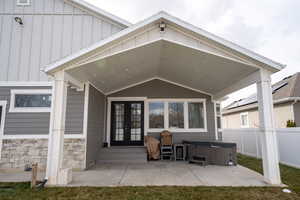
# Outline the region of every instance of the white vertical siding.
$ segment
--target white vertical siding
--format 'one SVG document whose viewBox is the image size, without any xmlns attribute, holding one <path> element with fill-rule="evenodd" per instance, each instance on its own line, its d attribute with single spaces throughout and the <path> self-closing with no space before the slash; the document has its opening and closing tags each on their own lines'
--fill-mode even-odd
<svg viewBox="0 0 300 200">
<path fill-rule="evenodd" d="M 67 4 L 62 0 L 33 0 L 31 6 L 20 7 L 16 5 L 16 0 L 0 0 L 0 81 L 47 81 L 48 77 L 40 69 L 44 68 L 46 65 L 82 49 L 121 30 L 123 28 L 106 19 L 94 16 L 89 14 L 84 11 Z M 21 17 L 25 26 L 21 26 L 14 21 L 15 16 Z"/>
</svg>

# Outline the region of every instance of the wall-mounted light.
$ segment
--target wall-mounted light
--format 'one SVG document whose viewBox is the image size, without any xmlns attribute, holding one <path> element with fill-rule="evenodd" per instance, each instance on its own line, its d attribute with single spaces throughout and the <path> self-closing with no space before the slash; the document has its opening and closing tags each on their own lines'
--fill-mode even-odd
<svg viewBox="0 0 300 200">
<path fill-rule="evenodd" d="M 19 25 L 23 25 L 23 22 L 21 18 L 20 17 L 16 17 L 14 18 L 17 23 L 19 23 Z"/>
<path fill-rule="evenodd" d="M 159 25 L 160 31 L 163 32 L 164 32 L 165 28 L 166 28 L 166 24 L 162 21 Z"/>
</svg>

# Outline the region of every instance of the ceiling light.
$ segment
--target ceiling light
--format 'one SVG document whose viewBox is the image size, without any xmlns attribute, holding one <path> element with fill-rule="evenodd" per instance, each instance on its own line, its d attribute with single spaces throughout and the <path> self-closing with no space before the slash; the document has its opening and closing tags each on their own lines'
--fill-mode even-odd
<svg viewBox="0 0 300 200">
<path fill-rule="evenodd" d="M 160 31 L 163 32 L 165 30 L 166 26 L 166 24 L 162 21 L 159 25 Z"/>
</svg>

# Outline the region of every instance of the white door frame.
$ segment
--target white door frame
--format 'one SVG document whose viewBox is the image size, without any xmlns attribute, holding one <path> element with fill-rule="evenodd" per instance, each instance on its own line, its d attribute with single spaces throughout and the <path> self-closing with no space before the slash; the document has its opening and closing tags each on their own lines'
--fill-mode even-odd
<svg viewBox="0 0 300 200">
<path fill-rule="evenodd" d="M 116 101 L 143 101 L 144 103 L 144 136 L 148 135 L 147 134 L 146 121 L 147 121 L 146 114 L 146 103 L 147 97 L 107 97 L 107 113 L 106 117 L 107 121 L 106 127 L 106 141 L 108 145 L 108 147 L 110 147 L 111 129 L 111 102 Z"/>
<path fill-rule="evenodd" d="M 1 160 L 2 150 L 3 141 L 4 133 L 4 128 L 5 124 L 6 112 L 7 101 L 0 101 L 0 105 L 2 108 L 0 128 L 0 158 Z"/>
</svg>

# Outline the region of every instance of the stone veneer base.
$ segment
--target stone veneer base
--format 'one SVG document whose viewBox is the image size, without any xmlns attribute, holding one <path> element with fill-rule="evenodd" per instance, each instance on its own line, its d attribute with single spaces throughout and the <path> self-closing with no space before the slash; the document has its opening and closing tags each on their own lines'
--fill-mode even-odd
<svg viewBox="0 0 300 200">
<path fill-rule="evenodd" d="M 0 165 L 0 169 L 24 169 L 26 164 L 38 163 L 39 169 L 43 170 L 46 168 L 47 160 L 48 143 L 48 139 L 4 139 L 2 147 Z M 84 170 L 85 168 L 85 139 L 68 139 L 70 138 L 64 140 L 64 149 L 63 166 L 66 167 L 75 169 Z"/>
</svg>

